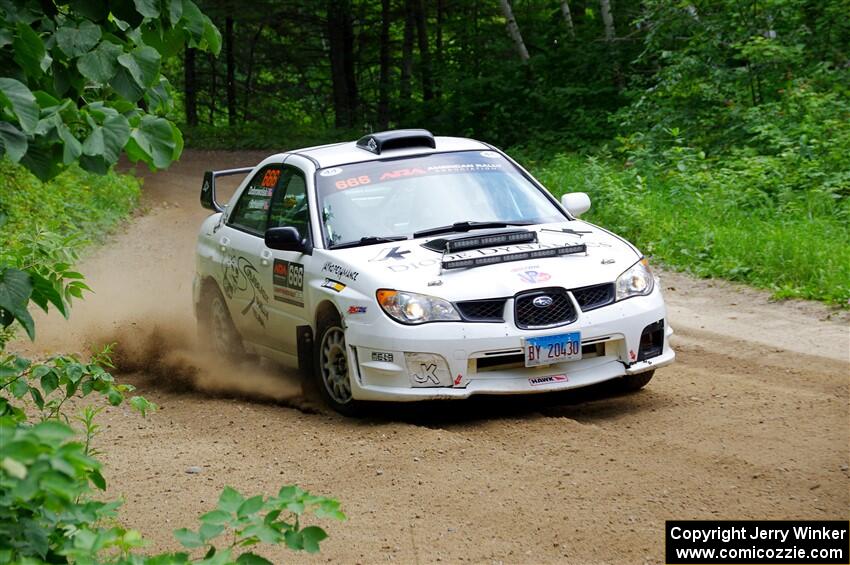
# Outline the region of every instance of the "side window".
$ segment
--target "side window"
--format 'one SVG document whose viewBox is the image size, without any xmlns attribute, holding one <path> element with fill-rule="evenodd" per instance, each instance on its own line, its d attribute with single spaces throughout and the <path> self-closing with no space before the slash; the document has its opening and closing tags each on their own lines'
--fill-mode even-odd
<svg viewBox="0 0 850 565">
<path fill-rule="evenodd" d="M 280 227 L 289 226 L 297 228 L 303 237 L 309 237 L 309 220 L 308 203 L 306 191 L 306 180 L 302 170 L 292 167 L 285 167 L 281 182 L 272 199 L 271 208 L 268 227 Z"/>
<path fill-rule="evenodd" d="M 241 195 L 228 219 L 228 225 L 247 231 L 261 237 L 267 229 L 267 221 L 275 189 L 279 182 L 282 170 L 280 165 L 273 165 L 260 170 L 250 182 Z"/>
</svg>

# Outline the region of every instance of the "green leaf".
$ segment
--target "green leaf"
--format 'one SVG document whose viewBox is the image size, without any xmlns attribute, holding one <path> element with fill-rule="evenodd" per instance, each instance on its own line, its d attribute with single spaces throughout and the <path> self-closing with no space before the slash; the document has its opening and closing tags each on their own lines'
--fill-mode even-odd
<svg viewBox="0 0 850 565">
<path fill-rule="evenodd" d="M 101 37 L 101 28 L 88 20 L 84 20 L 76 27 L 66 25 L 60 26 L 56 31 L 55 36 L 58 47 L 69 57 L 76 57 L 86 53 L 93 48 L 97 44 Z"/>
<path fill-rule="evenodd" d="M 19 399 L 23 397 L 29 391 L 29 387 L 26 378 L 20 377 L 11 382 L 9 386 L 10 391 L 14 397 Z"/>
<path fill-rule="evenodd" d="M 225 529 L 225 525 L 205 523 L 201 525 L 199 532 L 200 537 L 205 543 L 209 540 L 219 535 Z"/>
<path fill-rule="evenodd" d="M 232 513 L 221 510 L 214 510 L 203 514 L 200 518 L 200 522 L 207 524 L 213 524 L 220 525 L 228 523 L 232 517 Z"/>
<path fill-rule="evenodd" d="M 183 0 L 168 0 L 169 20 L 172 26 L 176 26 L 183 14 Z"/>
<path fill-rule="evenodd" d="M 30 26 L 23 23 L 18 23 L 16 30 L 17 32 L 13 42 L 14 57 L 14 61 L 19 64 L 26 74 L 31 77 L 36 78 L 42 75 L 45 68 L 43 64 L 47 58 L 44 44 L 41 38 Z"/>
<path fill-rule="evenodd" d="M 253 553 L 247 552 L 249 553 L 244 553 L 237 558 L 236 563 L 240 565 L 273 565 L 271 562 L 264 558 Z"/>
<path fill-rule="evenodd" d="M 132 129 L 126 148 L 129 157 L 135 161 L 142 160 L 151 166 L 159 169 L 167 167 L 173 160 L 178 147 L 178 141 L 174 136 L 172 125 L 168 120 L 150 115 L 144 115 L 138 127 Z M 179 144 L 182 145 L 182 138 Z"/>
<path fill-rule="evenodd" d="M 53 391 L 57 389 L 59 385 L 59 381 L 58 377 L 55 372 L 51 370 L 51 371 L 47 373 L 41 377 L 40 382 L 42 389 L 45 395 L 50 395 Z"/>
<path fill-rule="evenodd" d="M 231 487 L 227 486 L 221 491 L 217 508 L 229 513 L 235 513 L 241 505 L 244 499 L 236 490 Z"/>
<path fill-rule="evenodd" d="M 59 136 L 63 143 L 63 164 L 68 165 L 74 163 L 82 153 L 82 144 L 73 135 L 68 127 L 64 123 L 60 123 L 57 129 Z"/>
<path fill-rule="evenodd" d="M 135 48 L 131 52 L 122 54 L 118 58 L 118 63 L 128 71 L 138 86 L 145 88 L 152 86 L 154 82 L 159 75 L 160 67 L 160 54 L 153 48 L 147 45 Z"/>
<path fill-rule="evenodd" d="M 46 313 L 48 303 L 53 304 L 67 320 L 69 311 L 61 293 L 62 290 L 61 283 L 55 283 L 35 272 L 30 273 L 33 288 L 31 300 L 40 306 Z"/>
<path fill-rule="evenodd" d="M 20 130 L 10 123 L 3 121 L 0 124 L 0 157 L 4 156 L 14 163 L 19 162 L 27 150 L 28 145 L 26 136 Z"/>
<path fill-rule="evenodd" d="M 288 530 L 284 535 L 286 546 L 294 550 L 299 551 L 304 548 L 303 543 L 303 538 L 300 532 L 293 530 Z"/>
<path fill-rule="evenodd" d="M 221 33 L 208 17 L 204 16 L 204 23 L 203 38 L 209 51 L 215 55 L 219 54 L 221 49 L 222 39 Z"/>
<path fill-rule="evenodd" d="M 240 505 L 237 511 L 237 516 L 241 518 L 257 513 L 262 509 L 263 503 L 263 495 L 258 495 L 247 499 Z"/>
<path fill-rule="evenodd" d="M 8 268 L 0 272 L 0 310 L 5 310 L 24 327 L 31 339 L 35 337 L 34 323 L 27 309 L 27 305 L 32 291 L 32 284 L 29 274 L 18 270 Z"/>
<path fill-rule="evenodd" d="M 315 553 L 319 552 L 319 542 L 320 542 L 328 537 L 327 533 L 322 528 L 315 526 L 310 526 L 301 530 L 301 534 L 302 536 L 304 549 L 309 553 Z"/>
<path fill-rule="evenodd" d="M 34 96 L 27 86 L 13 78 L 0 78 L 0 102 L 5 106 L 9 106 L 19 122 L 24 133 L 33 133 L 38 123 L 39 115 L 39 108 Z"/>
<path fill-rule="evenodd" d="M 77 61 L 77 68 L 84 77 L 98 84 L 104 84 L 110 81 L 115 75 L 118 68 L 118 58 L 123 52 L 122 47 L 111 42 L 104 40 L 93 50 L 80 57 Z"/>
<path fill-rule="evenodd" d="M 74 431 L 67 425 L 55 420 L 47 420 L 34 426 L 31 430 L 42 442 L 50 444 L 58 444 L 74 436 Z"/>
<path fill-rule="evenodd" d="M 109 165 L 116 163 L 120 155 L 130 136 L 130 127 L 126 117 L 122 115 L 117 114 L 112 116 L 108 116 L 103 123 L 103 139 L 104 147 L 102 155 Z"/>
<path fill-rule="evenodd" d="M 174 535 L 184 548 L 191 549 L 201 547 L 205 544 L 199 534 L 186 528 L 182 528 L 174 531 Z"/>
<path fill-rule="evenodd" d="M 96 487 L 101 490 L 106 490 L 106 483 L 105 479 L 99 471 L 96 469 L 89 472 L 89 478 Z"/>
<path fill-rule="evenodd" d="M 154 19 L 159 17 L 160 13 L 157 0 L 134 0 L 136 10 L 145 17 L 148 18 Z"/>
<path fill-rule="evenodd" d="M 109 84 L 121 97 L 130 102 L 135 106 L 137 101 L 144 95 L 144 88 L 138 85 L 135 80 L 127 69 L 119 65 L 114 76 L 110 80 Z"/>
<path fill-rule="evenodd" d="M 205 21 L 205 17 L 196 4 L 191 0 L 183 0 L 182 5 L 183 18 L 186 31 L 188 31 L 193 42 L 197 45 L 202 40 L 204 32 Z"/>
<path fill-rule="evenodd" d="M 139 412 L 143 417 L 147 415 L 148 412 L 152 412 L 157 409 L 157 405 L 140 396 L 132 396 L 129 402 L 131 407 Z"/>
<path fill-rule="evenodd" d="M 1 467 L 12 477 L 22 480 L 26 478 L 27 474 L 27 469 L 25 465 L 15 459 L 8 457 L 4 457 L 0 464 Z"/>
</svg>

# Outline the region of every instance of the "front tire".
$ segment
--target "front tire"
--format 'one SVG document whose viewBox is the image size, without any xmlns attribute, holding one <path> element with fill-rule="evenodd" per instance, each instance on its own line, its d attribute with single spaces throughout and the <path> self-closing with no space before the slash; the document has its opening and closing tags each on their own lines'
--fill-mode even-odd
<svg viewBox="0 0 850 565">
<path fill-rule="evenodd" d="M 626 375 L 621 378 L 618 384 L 620 388 L 623 392 L 634 392 L 639 390 L 646 386 L 654 376 L 655 370 L 648 371 L 632 375 Z"/>
<path fill-rule="evenodd" d="M 321 318 L 318 324 L 318 337 L 315 354 L 314 375 L 319 392 L 325 402 L 336 411 L 344 415 L 351 416 L 361 415 L 364 404 L 352 398 L 351 389 L 351 374 L 352 370 L 349 364 L 348 350 L 345 340 L 345 332 L 338 314 Z"/>
</svg>

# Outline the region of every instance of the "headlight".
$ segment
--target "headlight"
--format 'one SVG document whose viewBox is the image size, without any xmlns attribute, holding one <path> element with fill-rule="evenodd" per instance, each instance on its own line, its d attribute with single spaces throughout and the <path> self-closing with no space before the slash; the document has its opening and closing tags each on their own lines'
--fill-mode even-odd
<svg viewBox="0 0 850 565">
<path fill-rule="evenodd" d="M 385 289 L 379 289 L 377 293 L 377 300 L 382 309 L 393 319 L 404 324 L 418 324 L 439 321 L 460 321 L 461 319 L 451 303 L 442 299 L 421 294 Z"/>
<path fill-rule="evenodd" d="M 635 264 L 619 276 L 616 282 L 616 300 L 621 300 L 635 296 L 647 295 L 651 293 L 654 287 L 654 277 L 648 265 L 648 261 L 644 258 Z"/>
</svg>

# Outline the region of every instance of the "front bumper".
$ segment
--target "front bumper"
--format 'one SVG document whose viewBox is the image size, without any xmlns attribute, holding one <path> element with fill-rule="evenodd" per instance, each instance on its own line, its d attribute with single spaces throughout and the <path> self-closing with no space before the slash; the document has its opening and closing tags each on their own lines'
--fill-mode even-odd
<svg viewBox="0 0 850 565">
<path fill-rule="evenodd" d="M 669 336 L 673 333 L 666 321 L 666 311 L 661 293 L 657 288 L 650 296 L 633 298 L 588 312 L 580 312 L 576 322 L 554 328 L 530 331 L 517 329 L 511 317 L 512 307 L 508 304 L 505 323 L 453 322 L 406 326 L 392 322 L 380 311 L 372 313 L 368 320 L 350 316 L 345 320 L 350 366 L 355 368 L 352 378 L 352 395 L 356 400 L 407 401 L 467 398 L 475 394 L 527 394 L 556 391 L 587 386 L 664 366 L 673 362 L 675 354 L 669 345 Z M 523 338 L 562 334 L 580 331 L 584 351 L 582 359 L 540 367 L 525 368 L 523 358 Z M 664 338 L 660 354 L 638 362 L 643 329 L 663 320 Z M 415 366 L 435 366 L 426 380 L 416 373 Z"/>
</svg>

